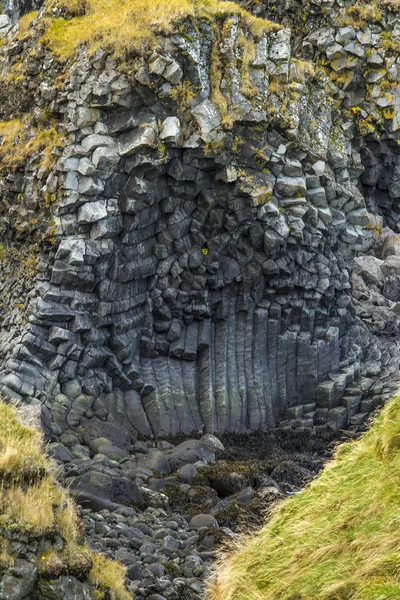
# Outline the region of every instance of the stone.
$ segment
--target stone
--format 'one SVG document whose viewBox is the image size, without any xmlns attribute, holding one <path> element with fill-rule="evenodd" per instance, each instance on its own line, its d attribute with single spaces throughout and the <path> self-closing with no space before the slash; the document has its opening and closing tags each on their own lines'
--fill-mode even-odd
<svg viewBox="0 0 400 600">
<path fill-rule="evenodd" d="M 0 29 L 8 28 L 11 24 L 9 16 L 5 14 L 1 14 L 3 15 L 0 15 Z"/>
<path fill-rule="evenodd" d="M 400 276 L 400 256 L 394 255 L 389 255 L 383 262 L 380 266 L 381 273 L 387 277 Z"/>
<path fill-rule="evenodd" d="M 189 464 L 184 465 L 178 469 L 177 474 L 177 476 L 180 480 L 185 481 L 189 483 L 194 479 L 198 472 L 197 470 L 192 464 L 188 463 Z"/>
<path fill-rule="evenodd" d="M 50 445 L 49 450 L 50 455 L 56 460 L 64 463 L 68 463 L 72 461 L 74 457 L 70 452 L 63 444 L 59 443 L 54 443 Z"/>
<path fill-rule="evenodd" d="M 8 33 L 5 74 L 14 57 L 30 67 L 23 84 L 15 79 L 15 97 L 24 98 L 30 89 L 33 127 L 47 114 L 57 114 L 57 131 L 68 133 L 60 146 L 52 150 L 49 168 L 40 151 L 0 182 L 0 192 L 5 201 L 0 227 L 4 240 L 15 240 L 24 248 L 37 238 L 40 252 L 36 269 L 28 263 L 29 278 L 12 262 L 1 261 L 2 311 L 0 376 L 1 393 L 22 403 L 43 402 L 50 439 L 72 427 L 83 438 L 66 447 L 75 460 L 86 462 L 95 451 L 95 464 L 132 475 L 137 460 L 155 460 L 155 467 L 175 472 L 189 463 L 199 468 L 220 458 L 221 447 L 188 438 L 193 432 L 237 433 L 274 428 L 283 411 L 312 403 L 318 406 L 281 426 L 295 429 L 327 425 L 328 412 L 349 396 L 336 376 L 350 366 L 390 381 L 395 373 L 399 296 L 396 265 L 390 261 L 381 269 L 376 260 L 397 256 L 395 245 L 384 242 L 387 231 L 398 231 L 400 207 L 397 131 L 400 120 L 396 85 L 399 67 L 383 43 L 379 23 L 360 29 L 328 23 L 323 14 L 297 46 L 311 64 L 328 62 L 333 72 L 327 85 L 318 85 L 304 65 L 291 60 L 290 30 L 270 31 L 256 41 L 247 73 L 243 73 L 242 35 L 251 42 L 248 24 L 232 25 L 221 46 L 207 23 L 188 36 L 179 31 L 166 38 L 158 31 L 159 48 L 138 59 L 137 71 L 129 77 L 100 49 L 90 60 L 72 59 L 70 71 L 31 58 L 35 36 L 21 43 Z M 219 106 L 204 65 L 213 47 L 227 67 L 221 71 Z M 127 447 L 115 436 L 99 430 L 89 441 L 84 430 L 92 421 L 116 425 L 122 439 L 132 433 Z M 139 439 L 170 439 L 183 435 L 187 445 L 174 447 L 131 445 Z M 41 249 L 43 235 L 49 221 L 55 246 Z M 155 495 L 164 492 L 163 475 L 148 484 Z M 146 488 L 151 475 L 138 471 L 133 474 Z M 11 97 L 4 100 L 5 117 L 13 109 Z M 55 78 L 65 75 L 65 91 L 61 91 Z M 365 77 L 374 79 L 365 100 Z M 40 74 L 40 85 L 29 86 L 30 78 Z M 160 496 L 148 500 L 163 505 Z"/>
<path fill-rule="evenodd" d="M 21 405 L 16 408 L 16 412 L 18 420 L 24 425 L 41 431 L 43 423 L 42 420 L 42 407 L 41 403 L 37 403 L 28 404 Z"/>
<path fill-rule="evenodd" d="M 246 487 L 237 494 L 235 498 L 235 501 L 241 504 L 248 505 L 250 504 L 253 498 L 253 491 L 251 487 Z"/>
<path fill-rule="evenodd" d="M 214 450 L 210 445 L 199 440 L 188 440 L 184 442 L 175 447 L 175 448 L 165 452 L 164 456 L 168 461 L 172 471 L 174 471 L 178 468 L 188 463 L 193 464 L 199 460 L 203 460 L 208 464 L 212 464 L 215 460 L 215 454 Z"/>
<path fill-rule="evenodd" d="M 0 598 L 4 598 L 4 600 L 22 600 L 28 596 L 33 590 L 37 575 L 37 567 L 35 563 L 22 558 L 15 558 L 14 563 L 2 576 L 0 582 Z"/>
<path fill-rule="evenodd" d="M 389 256 L 393 255 L 400 256 L 400 235 L 395 235 L 391 234 L 385 236 L 379 252 L 381 260 L 385 260 Z"/>
<path fill-rule="evenodd" d="M 208 528 L 209 527 L 217 527 L 219 526 L 217 521 L 212 515 L 208 514 L 200 514 L 193 516 L 189 523 L 189 527 L 196 529 L 200 529 L 204 527 Z"/>
<path fill-rule="evenodd" d="M 304 177 L 288 177 L 281 175 L 277 180 L 275 188 L 275 193 L 279 196 L 283 198 L 290 198 L 298 196 L 305 196 L 306 192 L 306 181 Z"/>
<path fill-rule="evenodd" d="M 165 69 L 162 75 L 166 80 L 173 84 L 177 84 L 181 81 L 183 74 L 182 68 L 176 61 L 172 61 Z"/>
<path fill-rule="evenodd" d="M 168 144 L 176 145 L 178 142 L 181 135 L 181 127 L 179 119 L 176 117 L 167 117 L 163 122 L 161 126 L 160 139 Z"/>
<path fill-rule="evenodd" d="M 128 457 L 130 455 L 126 451 L 122 449 L 112 445 L 112 444 L 107 443 L 98 445 L 97 449 L 97 453 L 105 456 L 115 461 L 119 461 L 123 459 Z"/>
<path fill-rule="evenodd" d="M 82 140 L 81 144 L 83 148 L 88 154 L 92 152 L 97 148 L 101 146 L 112 147 L 115 145 L 115 141 L 111 138 L 107 136 L 103 135 L 95 134 L 90 134 Z"/>
<path fill-rule="evenodd" d="M 94 441 L 99 439 L 106 440 L 112 445 L 127 451 L 131 449 L 132 445 L 131 436 L 125 428 L 96 418 L 89 419 L 85 419 L 82 421 L 83 433 L 83 438 L 85 443 L 92 451 L 96 451 L 98 446 L 93 445 Z"/>
<path fill-rule="evenodd" d="M 225 450 L 224 446 L 220 440 L 214 435 L 210 434 L 205 434 L 200 438 L 200 442 L 205 444 L 213 448 L 222 452 L 226 451 Z"/>
<path fill-rule="evenodd" d="M 127 156 L 135 154 L 139 152 L 144 152 L 156 148 L 157 144 L 157 132 L 153 126 L 145 126 L 122 134 L 119 138 L 119 152 L 121 156 Z"/>
<path fill-rule="evenodd" d="M 94 150 L 92 157 L 92 162 L 95 168 L 106 171 L 112 171 L 116 166 L 119 162 L 120 158 L 118 154 L 115 149 L 107 147 L 99 147 Z"/>
<path fill-rule="evenodd" d="M 317 187 L 319 188 L 309 189 L 307 192 L 307 198 L 313 205 L 318 207 L 320 208 L 324 208 L 328 206 L 325 189 L 321 187 Z"/>
<path fill-rule="evenodd" d="M 105 218 L 107 215 L 107 206 L 105 200 L 99 200 L 95 202 L 88 202 L 83 205 L 79 210 L 78 215 L 78 222 L 83 224 L 88 223 L 94 223 L 100 220 Z"/>
<path fill-rule="evenodd" d="M 91 600 L 92 596 L 91 591 L 91 587 L 88 583 L 82 582 L 70 575 L 62 575 L 62 576 L 45 584 L 43 582 L 43 591 L 48 597 L 59 598 L 63 598 L 63 600 L 75 600 L 78 598 L 81 600 Z"/>
<path fill-rule="evenodd" d="M 160 475 L 167 475 L 171 473 L 170 464 L 167 457 L 160 451 L 156 450 L 150 452 L 146 455 L 136 455 L 136 463 L 138 467 L 144 467 Z"/>
<path fill-rule="evenodd" d="M 301 162 L 297 160 L 292 160 L 294 161 L 290 161 L 286 162 L 283 168 L 282 172 L 284 176 L 291 177 L 302 177 L 303 173 Z"/>
<path fill-rule="evenodd" d="M 219 112 L 214 103 L 207 99 L 206 99 L 191 110 L 192 115 L 194 116 L 201 130 L 202 135 L 209 133 L 219 126 L 221 122 L 221 118 Z"/>
</svg>

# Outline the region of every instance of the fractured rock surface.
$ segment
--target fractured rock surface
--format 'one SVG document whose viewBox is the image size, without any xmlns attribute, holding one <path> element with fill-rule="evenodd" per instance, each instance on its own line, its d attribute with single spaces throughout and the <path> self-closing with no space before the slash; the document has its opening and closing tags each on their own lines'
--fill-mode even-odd
<svg viewBox="0 0 400 600">
<path fill-rule="evenodd" d="M 335 102 L 339 97 L 350 114 L 365 82 L 382 70 L 392 82 L 397 62 L 378 50 L 375 61 L 357 48 L 376 49 L 379 35 L 337 29 L 307 36 L 304 49 L 316 62 L 326 60 L 332 72 L 353 72 L 354 86 L 343 92 L 320 71 L 314 76 L 291 57 L 290 30 L 270 31 L 255 39 L 238 16 L 222 19 L 223 39 L 218 28 L 205 24 L 198 31 L 188 19 L 182 33 L 159 39 L 159 48 L 136 62 L 132 75 L 121 74 L 114 60 L 101 50 L 90 60 L 84 53 L 73 62 L 62 90 L 52 93 L 60 69 L 42 48 L 32 70 L 44 66 L 45 82 L 28 90 L 37 107 L 51 107 L 68 137 L 52 171 L 47 175 L 31 161 L 1 184 L 8 203 L 1 226 L 10 240 L 21 233 L 20 219 L 35 216 L 35 188 L 51 199 L 47 208 L 53 224 L 54 245 L 43 249 L 25 307 L 30 319 L 26 324 L 5 307 L 0 386 L 4 395 L 26 402 L 41 401 L 49 430 L 56 436 L 89 420 L 120 425 L 145 437 L 208 432 L 242 432 L 273 427 L 344 428 L 361 410 L 361 403 L 384 365 L 382 397 L 390 394 L 389 380 L 397 370 L 397 257 L 388 256 L 382 266 L 374 255 L 382 224 L 397 229 L 396 194 L 397 166 L 385 171 L 387 185 L 382 183 L 380 160 L 395 165 L 398 156 L 396 113 L 387 115 L 388 124 L 377 143 L 371 129 L 339 124 Z M 359 276 L 377 284 L 384 298 L 376 327 L 368 327 L 371 300 L 361 306 L 352 296 L 352 284 Z M 21 287 L 9 286 L 9 275 L 4 284 L 6 295 L 20 294 Z M 390 331 L 391 344 L 379 342 L 372 336 Z M 13 62 L 13 52 L 6 50 L 3 58 L 5 71 Z M 23 200 L 21 212 L 9 210 L 17 197 Z M 12 104 L 9 97 L 3 110 L 6 115 Z M 252 45 L 251 60 L 247 60 L 248 44 Z M 15 217 L 10 229 L 7 214 Z M 35 235 L 27 225 L 26 236 Z"/>
</svg>

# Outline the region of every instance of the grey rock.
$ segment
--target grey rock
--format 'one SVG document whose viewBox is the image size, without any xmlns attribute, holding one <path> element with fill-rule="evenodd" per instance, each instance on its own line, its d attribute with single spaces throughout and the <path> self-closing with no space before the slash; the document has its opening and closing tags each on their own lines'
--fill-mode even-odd
<svg viewBox="0 0 400 600">
<path fill-rule="evenodd" d="M 168 475 L 171 471 L 170 464 L 166 456 L 160 451 L 155 450 L 146 455 L 136 455 L 136 463 L 138 467 L 144 467 L 160 475 Z"/>
<path fill-rule="evenodd" d="M 225 448 L 221 441 L 214 435 L 210 434 L 205 434 L 200 438 L 200 442 L 205 444 L 213 448 L 222 452 L 224 452 Z"/>
<path fill-rule="evenodd" d="M 90 134 L 82 140 L 81 144 L 83 149 L 88 153 L 92 152 L 97 148 L 101 146 L 111 147 L 115 145 L 115 143 L 113 139 L 107 136 L 96 134 Z"/>
<path fill-rule="evenodd" d="M 128 132 L 121 135 L 119 139 L 119 153 L 123 156 L 128 156 L 143 151 L 147 151 L 156 148 L 157 144 L 157 133 L 154 126 L 146 126 Z"/>
<path fill-rule="evenodd" d="M 78 215 L 78 223 L 84 224 L 87 223 L 94 223 L 100 220 L 105 218 L 107 215 L 107 206 L 105 200 L 99 200 L 95 202 L 88 202 L 83 205 L 79 210 Z"/>
<path fill-rule="evenodd" d="M 33 590 L 38 572 L 36 564 L 25 559 L 21 558 L 16 558 L 13 565 L 6 570 L 5 574 L 3 574 L 0 583 L 0 598 L 7 600 L 22 600 L 28 596 Z"/>
<path fill-rule="evenodd" d="M 90 584 L 81 582 L 73 576 L 67 575 L 69 576 L 64 575 L 53 581 L 47 582 L 42 584 L 43 592 L 48 598 L 50 593 L 54 598 L 62 598 L 65 600 L 75 600 L 78 598 L 81 600 L 91 600 L 92 597 Z"/>
<path fill-rule="evenodd" d="M 120 159 L 119 155 L 113 148 L 105 147 L 97 147 L 93 153 L 92 157 L 92 161 L 95 168 L 105 171 L 112 171 L 112 169 L 116 167 Z"/>
<path fill-rule="evenodd" d="M 177 477 L 181 480 L 190 483 L 196 475 L 198 471 L 197 470 L 192 464 L 188 463 L 188 464 L 184 465 L 178 469 L 177 473 Z"/>
<path fill-rule="evenodd" d="M 3 29 L 9 27 L 11 24 L 9 16 L 5 14 L 1 14 L 3 15 L 0 15 L 0 29 Z"/>
<path fill-rule="evenodd" d="M 168 461 L 172 471 L 188 463 L 193 464 L 199 460 L 203 460 L 208 464 L 212 464 L 215 460 L 215 454 L 214 450 L 210 445 L 197 440 L 189 440 L 180 444 L 173 449 L 165 452 L 165 456 Z"/>
<path fill-rule="evenodd" d="M 218 110 L 214 104 L 209 100 L 207 99 L 192 109 L 191 113 L 195 118 L 200 128 L 203 135 L 209 133 L 219 126 L 221 122 L 221 118 Z"/>
<path fill-rule="evenodd" d="M 217 521 L 212 515 L 208 514 L 197 514 L 190 520 L 189 525 L 192 528 L 196 529 L 200 529 L 204 527 L 217 527 L 219 526 Z"/>
<path fill-rule="evenodd" d="M 176 145 L 178 142 L 181 135 L 181 127 L 179 119 L 176 117 L 167 117 L 163 122 L 161 127 L 160 138 L 163 141 L 167 144 L 171 144 Z"/>
</svg>

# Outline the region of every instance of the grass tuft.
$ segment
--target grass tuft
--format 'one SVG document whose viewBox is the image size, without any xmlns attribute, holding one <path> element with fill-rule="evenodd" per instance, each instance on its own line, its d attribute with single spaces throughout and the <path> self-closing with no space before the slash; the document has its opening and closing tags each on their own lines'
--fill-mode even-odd
<svg viewBox="0 0 400 600">
<path fill-rule="evenodd" d="M 55 162 L 55 157 L 53 153 L 55 148 L 59 148 L 64 144 L 64 139 L 62 135 L 58 133 L 55 122 L 46 123 L 38 127 L 31 127 L 29 115 L 25 115 L 22 119 L 13 119 L 0 122 L 0 163 L 2 169 L 7 169 L 14 171 L 35 153 L 40 153 L 40 160 L 37 166 L 49 171 Z"/>
<path fill-rule="evenodd" d="M 324 471 L 301 493 L 285 501 L 276 508 L 270 520 L 258 533 L 243 540 L 236 549 L 217 566 L 213 583 L 209 584 L 207 599 L 218 600 L 381 600 L 400 597 L 400 395 L 387 405 L 368 432 L 356 441 L 342 445 Z"/>
<path fill-rule="evenodd" d="M 88 577 L 94 589 L 94 595 L 99 600 L 129 600 L 130 596 L 125 588 L 125 569 L 118 563 L 94 554 L 83 541 L 82 534 L 74 503 L 66 491 L 57 482 L 51 461 L 46 455 L 41 432 L 21 424 L 15 408 L 0 401 L 0 569 L 5 569 L 13 565 L 14 557 L 10 554 L 8 537 L 12 537 L 14 533 L 27 534 L 31 537 L 53 539 L 56 533 L 63 541 L 62 547 L 51 548 L 39 557 L 39 574 L 42 579 L 54 579 L 63 574 L 69 574 L 83 580 Z"/>
<path fill-rule="evenodd" d="M 126 590 L 124 584 L 125 573 L 126 569 L 121 565 L 99 554 L 93 555 L 93 563 L 92 568 L 89 574 L 89 580 L 94 586 L 96 590 L 95 594 L 96 600 L 107 600 L 109 596 L 107 596 L 106 590 L 114 590 L 115 597 L 119 600 L 131 600 L 131 596 Z"/>
</svg>

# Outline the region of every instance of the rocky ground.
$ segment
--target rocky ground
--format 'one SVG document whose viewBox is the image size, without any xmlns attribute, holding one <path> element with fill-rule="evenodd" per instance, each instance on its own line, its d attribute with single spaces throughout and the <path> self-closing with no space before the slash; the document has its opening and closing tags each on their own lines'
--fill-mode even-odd
<svg viewBox="0 0 400 600">
<path fill-rule="evenodd" d="M 128 586 L 135 599 L 168 600 L 200 598 L 204 581 L 222 544 L 239 533 L 258 526 L 273 503 L 300 490 L 322 467 L 339 437 L 337 432 L 325 431 L 316 436 L 308 430 L 261 432 L 244 435 L 224 435 L 221 440 L 208 434 L 197 439 L 151 442 L 136 441 L 131 446 L 107 425 L 108 440 L 93 437 L 98 431 L 87 430 L 83 444 L 73 432 L 63 434 L 63 443 L 52 443 L 50 449 L 60 467 L 60 474 L 73 490 L 79 501 L 87 539 L 92 547 L 110 558 L 116 558 L 127 567 Z"/>
</svg>

